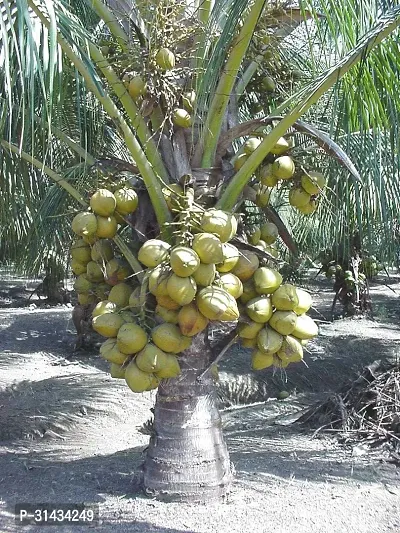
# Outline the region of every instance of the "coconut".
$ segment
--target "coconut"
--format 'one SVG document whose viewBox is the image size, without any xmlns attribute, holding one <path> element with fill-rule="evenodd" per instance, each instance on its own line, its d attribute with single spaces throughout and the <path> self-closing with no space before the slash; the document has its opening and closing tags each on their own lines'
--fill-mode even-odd
<svg viewBox="0 0 400 533">
<path fill-rule="evenodd" d="M 268 92 L 274 92 L 276 88 L 276 83 L 273 78 L 269 76 L 265 76 L 262 80 L 261 84 L 262 84 L 263 89 Z"/>
<path fill-rule="evenodd" d="M 119 314 L 125 323 L 136 323 L 136 318 L 135 314 L 131 313 L 133 312 L 129 310 L 122 310 L 124 311 L 119 311 Z"/>
<path fill-rule="evenodd" d="M 265 323 L 269 321 L 273 313 L 271 301 L 269 297 L 261 296 L 251 299 L 246 305 L 246 312 L 250 319 L 258 323 Z"/>
<path fill-rule="evenodd" d="M 318 195 L 325 188 L 326 184 L 326 180 L 324 176 L 319 172 L 311 171 L 307 173 L 309 174 L 304 174 L 301 178 L 301 183 L 303 188 L 308 194 L 313 195 Z"/>
<path fill-rule="evenodd" d="M 210 286 L 203 289 L 197 294 L 196 301 L 199 311 L 210 320 L 229 321 L 233 321 L 239 319 L 239 312 L 236 301 L 228 292 L 221 288 L 213 286 Z"/>
<path fill-rule="evenodd" d="M 148 373 L 157 372 L 161 370 L 167 363 L 166 354 L 159 348 L 152 343 L 148 343 L 135 357 L 135 361 L 139 369 L 143 371 Z"/>
<path fill-rule="evenodd" d="M 129 264 L 125 259 L 121 258 L 112 258 L 106 265 L 106 280 L 109 285 L 115 285 L 129 277 L 132 273 L 132 270 Z"/>
<path fill-rule="evenodd" d="M 234 215 L 217 209 L 211 208 L 204 212 L 201 222 L 201 227 L 204 232 L 209 233 L 216 234 L 219 238 L 221 242 L 226 242 L 232 239 L 237 230 L 237 221 Z"/>
<path fill-rule="evenodd" d="M 114 212 L 116 205 L 116 200 L 114 194 L 110 191 L 106 189 L 99 189 L 91 196 L 90 201 L 90 206 L 92 210 L 95 214 L 103 217 L 107 217 L 111 216 Z"/>
<path fill-rule="evenodd" d="M 216 266 L 212 263 L 208 264 L 200 263 L 199 267 L 193 274 L 193 278 L 198 286 L 206 287 L 212 284 L 215 278 L 216 270 Z M 224 243 L 223 247 L 224 246 L 228 243 Z"/>
<path fill-rule="evenodd" d="M 259 172 L 259 178 L 262 185 L 268 187 L 273 187 L 277 184 L 279 180 L 278 179 L 272 172 L 272 164 L 267 164 L 260 167 Z"/>
<path fill-rule="evenodd" d="M 101 239 L 101 240 L 96 241 L 93 245 L 91 249 L 91 259 L 96 262 L 101 263 L 110 261 L 114 256 L 113 248 L 110 241 Z"/>
<path fill-rule="evenodd" d="M 269 247 L 264 240 L 260 239 L 255 247 L 263 251 L 267 251 Z"/>
<path fill-rule="evenodd" d="M 71 269 L 73 273 L 77 276 L 78 276 L 87 272 L 87 267 L 85 263 L 82 263 L 74 259 L 72 259 L 71 264 Z"/>
<path fill-rule="evenodd" d="M 89 292 L 93 287 L 93 283 L 87 279 L 87 274 L 82 274 L 77 277 L 74 283 L 74 290 L 79 293 L 82 292 Z"/>
<path fill-rule="evenodd" d="M 209 322 L 208 318 L 201 314 L 197 307 L 195 303 L 190 303 L 190 304 L 183 306 L 180 310 L 178 314 L 178 323 L 181 331 L 184 336 L 192 337 L 202 331 L 206 328 Z"/>
<path fill-rule="evenodd" d="M 185 92 L 182 96 L 182 101 L 184 108 L 191 112 L 193 111 L 193 107 L 196 99 L 196 92 L 193 90 Z"/>
<path fill-rule="evenodd" d="M 224 289 L 236 299 L 237 299 L 242 295 L 243 291 L 243 286 L 241 281 L 238 277 L 233 274 L 228 272 L 220 276 L 220 286 Z"/>
<path fill-rule="evenodd" d="M 260 138 L 256 137 L 251 137 L 244 143 L 243 147 L 244 153 L 248 155 L 252 154 L 259 146 L 262 142 Z"/>
<path fill-rule="evenodd" d="M 236 172 L 240 170 L 247 160 L 248 159 L 248 155 L 244 153 L 238 155 L 233 164 L 234 168 Z"/>
<path fill-rule="evenodd" d="M 252 369 L 255 370 L 260 370 L 271 367 L 273 364 L 274 360 L 274 356 L 271 354 L 265 354 L 257 349 L 252 352 L 251 358 L 252 360 Z"/>
<path fill-rule="evenodd" d="M 124 379 L 125 377 L 125 368 L 117 364 L 113 363 L 111 363 L 110 366 L 110 374 L 112 378 L 119 379 Z"/>
<path fill-rule="evenodd" d="M 280 179 L 285 180 L 290 179 L 293 177 L 295 170 L 295 166 L 293 161 L 290 156 L 279 156 L 274 162 L 272 166 L 272 171 L 274 175 Z"/>
<path fill-rule="evenodd" d="M 148 341 L 148 337 L 144 329 L 137 324 L 133 323 L 124 323 L 120 328 L 117 335 L 117 344 L 118 348 L 122 353 L 129 354 L 133 354 L 138 352 L 144 348 Z"/>
<path fill-rule="evenodd" d="M 255 288 L 254 282 L 254 278 L 249 279 L 243 283 L 243 293 L 240 298 L 240 301 L 245 304 L 246 303 L 250 300 L 258 296 L 258 294 Z"/>
<path fill-rule="evenodd" d="M 282 282 L 282 277 L 280 273 L 276 270 L 268 267 L 260 267 L 255 271 L 254 276 L 254 282 L 255 288 L 258 294 L 270 294 L 276 291 Z"/>
<path fill-rule="evenodd" d="M 77 261 L 86 265 L 91 259 L 91 252 L 90 247 L 82 238 L 74 242 L 71 248 L 71 255 L 73 259 Z"/>
<path fill-rule="evenodd" d="M 96 233 L 97 237 L 107 239 L 111 239 L 117 234 L 118 224 L 114 216 L 102 217 L 104 216 L 97 216 L 97 229 Z"/>
<path fill-rule="evenodd" d="M 298 302 L 297 306 L 293 309 L 297 315 L 301 315 L 305 313 L 309 310 L 312 305 L 312 298 L 310 294 L 304 290 L 296 287 L 296 290 L 299 302 Z"/>
<path fill-rule="evenodd" d="M 249 319 L 246 319 L 241 317 L 241 319 L 237 326 L 237 333 L 240 338 L 249 339 L 255 339 L 260 331 L 263 327 L 263 323 L 255 322 Z"/>
<path fill-rule="evenodd" d="M 296 326 L 292 333 L 293 336 L 299 339 L 304 340 L 308 340 L 313 338 L 318 335 L 318 327 L 312 318 L 304 314 L 297 317 Z"/>
<path fill-rule="evenodd" d="M 98 238 L 96 234 L 92 235 L 83 235 L 82 238 L 84 242 L 90 245 L 93 245 L 96 241 L 97 243 Z"/>
<path fill-rule="evenodd" d="M 180 309 L 181 305 L 168 296 L 161 295 L 156 297 L 157 303 L 167 309 L 172 310 L 176 310 Z"/>
<path fill-rule="evenodd" d="M 168 207 L 171 211 L 175 211 L 179 209 L 179 199 L 183 196 L 184 192 L 182 187 L 178 183 L 173 183 L 162 189 L 162 192 L 166 201 Z"/>
<path fill-rule="evenodd" d="M 132 287 L 125 283 L 119 283 L 111 288 L 108 298 L 109 301 L 115 303 L 119 308 L 127 307 L 129 303 L 129 299 L 132 292 Z"/>
<path fill-rule="evenodd" d="M 308 215 L 313 213 L 317 209 L 318 205 L 317 201 L 315 199 L 311 199 L 309 203 L 303 206 L 296 208 L 303 214 Z"/>
<path fill-rule="evenodd" d="M 243 282 L 249 280 L 253 275 L 259 266 L 259 261 L 258 257 L 254 252 L 243 250 L 240 254 L 238 261 L 234 267 L 231 272 L 239 278 Z"/>
<path fill-rule="evenodd" d="M 155 267 L 167 259 L 170 246 L 168 243 L 159 239 L 150 239 L 143 244 L 139 251 L 138 256 L 138 260 L 147 267 Z"/>
<path fill-rule="evenodd" d="M 269 321 L 269 325 L 276 331 L 282 335 L 290 335 L 294 330 L 296 326 L 297 316 L 293 311 L 275 311 Z"/>
<path fill-rule="evenodd" d="M 294 285 L 286 283 L 287 284 L 283 284 L 273 293 L 271 298 L 273 306 L 280 311 L 293 311 L 299 303 L 296 287 Z"/>
<path fill-rule="evenodd" d="M 140 297 L 141 287 L 137 287 L 130 293 L 129 297 L 128 306 L 135 311 L 140 309 L 141 308 L 141 304 Z"/>
<path fill-rule="evenodd" d="M 178 376 L 181 372 L 180 366 L 178 360 L 176 356 L 170 353 L 165 353 L 164 366 L 156 374 L 157 378 L 162 379 L 174 378 Z"/>
<path fill-rule="evenodd" d="M 92 326 L 95 331 L 101 335 L 105 337 L 116 337 L 120 329 L 124 323 L 123 319 L 119 315 L 115 313 L 106 313 L 94 317 L 92 321 Z"/>
<path fill-rule="evenodd" d="M 269 203 L 271 192 L 272 189 L 263 185 L 260 182 L 253 187 L 254 191 L 255 189 L 256 195 L 255 202 L 258 207 L 262 208 L 268 205 Z"/>
<path fill-rule="evenodd" d="M 106 313 L 111 313 L 116 311 L 117 309 L 117 305 L 113 302 L 111 302 L 107 300 L 104 300 L 99 302 L 93 310 L 92 313 L 92 317 L 99 316 Z"/>
<path fill-rule="evenodd" d="M 301 187 L 295 187 L 290 190 L 289 195 L 289 203 L 294 207 L 302 207 L 309 203 L 311 199 L 311 196 Z"/>
<path fill-rule="evenodd" d="M 291 146 L 287 140 L 283 137 L 281 137 L 273 147 L 270 152 L 275 155 L 281 155 L 287 151 Z"/>
<path fill-rule="evenodd" d="M 150 273 L 148 280 L 148 285 L 150 293 L 156 296 L 168 296 L 167 284 L 170 274 L 170 270 L 165 268 L 161 264 L 153 269 Z"/>
<path fill-rule="evenodd" d="M 191 344 L 191 338 L 183 335 L 182 334 L 178 326 L 170 323 L 163 323 L 152 329 L 151 336 L 154 344 L 162 350 L 168 353 L 179 353 L 188 348 Z"/>
<path fill-rule="evenodd" d="M 167 48 L 162 48 L 158 50 L 158 51 L 155 58 L 156 63 L 161 69 L 161 70 L 165 71 L 173 69 L 175 66 L 175 57 L 172 51 Z"/>
<path fill-rule="evenodd" d="M 167 287 L 169 297 L 181 306 L 189 304 L 194 298 L 197 290 L 197 285 L 192 277 L 180 277 L 175 274 L 173 274 L 168 278 Z"/>
<path fill-rule="evenodd" d="M 181 127 L 184 128 L 189 128 L 192 124 L 192 119 L 190 114 L 186 110 L 181 108 L 178 108 L 173 111 L 172 118 L 172 120 L 175 126 Z"/>
<path fill-rule="evenodd" d="M 240 343 L 242 347 L 251 349 L 257 347 L 257 339 L 256 337 L 251 339 L 243 338 L 240 339 Z"/>
<path fill-rule="evenodd" d="M 165 322 L 174 324 L 178 324 L 178 320 L 179 312 L 178 310 L 171 310 L 164 307 L 158 304 L 157 305 L 155 309 L 155 318 L 160 322 Z"/>
<path fill-rule="evenodd" d="M 286 368 L 289 364 L 291 362 L 286 359 L 282 359 L 276 354 L 275 354 L 271 357 L 273 357 L 273 365 L 275 368 L 279 368 L 281 369 Z"/>
<path fill-rule="evenodd" d="M 90 261 L 87 265 L 86 274 L 87 272 L 87 279 L 92 282 L 96 283 L 104 281 L 104 276 L 103 271 L 99 265 L 95 262 L 94 261 Z"/>
<path fill-rule="evenodd" d="M 262 352 L 266 354 L 272 355 L 280 350 L 284 339 L 285 338 L 269 326 L 266 326 L 262 328 L 257 337 L 257 343 L 258 349 Z"/>
<path fill-rule="evenodd" d="M 138 393 L 143 392 L 150 389 L 153 384 L 153 375 L 149 373 L 144 372 L 138 368 L 138 367 L 133 359 L 128 365 L 125 370 L 125 379 L 127 384 L 132 391 Z"/>
<path fill-rule="evenodd" d="M 284 338 L 281 349 L 277 352 L 277 356 L 284 362 L 289 362 L 287 363 L 296 362 L 300 362 L 303 358 L 303 348 L 300 342 L 293 337 L 289 335 Z"/>
<path fill-rule="evenodd" d="M 132 213 L 137 209 L 138 205 L 138 196 L 135 190 L 128 187 L 124 187 L 115 191 L 114 195 L 116 199 L 116 210 L 120 215 L 125 216 Z"/>
<path fill-rule="evenodd" d="M 212 263 L 215 264 L 222 263 L 224 259 L 223 252 L 222 244 L 219 238 L 211 233 L 206 233 L 202 232 L 204 233 L 199 233 L 194 236 L 192 247 L 198 255 L 202 263 L 208 264 Z"/>
<path fill-rule="evenodd" d="M 187 277 L 192 275 L 196 271 L 200 264 L 200 259 L 197 253 L 192 249 L 187 247 L 181 246 L 177 246 L 171 250 L 170 257 L 170 264 L 173 271 L 177 276 L 183 277 Z"/>
<path fill-rule="evenodd" d="M 77 296 L 78 303 L 83 306 L 91 305 L 97 302 L 98 300 L 97 296 L 94 294 L 87 292 L 79 292 Z"/>
<path fill-rule="evenodd" d="M 227 243 L 222 243 L 222 247 L 224 259 L 222 263 L 216 265 L 216 269 L 220 272 L 223 273 L 231 271 L 237 263 L 239 259 L 240 253 L 237 248 L 233 244 Z"/>
<path fill-rule="evenodd" d="M 261 230 L 259 226 L 253 226 L 247 231 L 248 242 L 254 246 L 258 244 L 260 240 L 261 236 Z"/>
<path fill-rule="evenodd" d="M 100 356 L 104 359 L 117 365 L 122 365 L 125 361 L 127 359 L 127 355 L 120 352 L 117 346 L 117 342 L 116 338 L 108 338 L 100 347 Z"/>
<path fill-rule="evenodd" d="M 262 224 L 260 229 L 261 231 L 261 238 L 268 244 L 273 244 L 277 239 L 279 235 L 279 231 L 277 227 L 274 223 L 270 222 L 264 222 L 266 223 Z"/>
<path fill-rule="evenodd" d="M 146 83 L 141 76 L 135 76 L 129 81 L 128 91 L 132 99 L 136 100 L 141 96 L 142 96 L 146 93 L 147 87 Z"/>
<path fill-rule="evenodd" d="M 80 236 L 92 236 L 96 234 L 97 228 L 97 220 L 96 215 L 90 212 L 81 212 L 76 215 L 73 220 L 71 225 L 73 232 Z"/>
</svg>

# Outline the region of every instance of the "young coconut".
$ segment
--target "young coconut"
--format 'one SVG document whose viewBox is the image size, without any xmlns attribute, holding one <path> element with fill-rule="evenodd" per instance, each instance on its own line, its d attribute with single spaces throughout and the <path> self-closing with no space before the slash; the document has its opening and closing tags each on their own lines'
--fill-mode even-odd
<svg viewBox="0 0 400 533">
<path fill-rule="evenodd" d="M 271 298 L 273 306 L 280 311 L 293 311 L 299 303 L 297 291 L 295 286 L 287 283 L 283 284 L 273 293 Z"/>
<path fill-rule="evenodd" d="M 91 261 L 87 264 L 86 271 L 87 275 L 87 279 L 92 282 L 97 283 L 104 281 L 104 276 L 103 271 L 99 264 L 93 261 Z"/>
<path fill-rule="evenodd" d="M 180 310 L 178 314 L 178 323 L 182 334 L 186 336 L 191 337 L 195 335 L 204 330 L 207 326 L 209 322 L 208 318 L 201 314 L 197 307 L 195 303 L 190 303 L 190 304 L 183 306 Z"/>
<path fill-rule="evenodd" d="M 273 310 L 271 301 L 269 297 L 261 296 L 251 299 L 246 305 L 246 312 L 250 319 L 258 323 L 265 323 L 269 321 L 272 316 Z"/>
<path fill-rule="evenodd" d="M 113 248 L 110 241 L 101 239 L 94 243 L 91 249 L 91 257 L 92 261 L 99 263 L 105 263 L 111 260 L 114 256 Z"/>
<path fill-rule="evenodd" d="M 272 355 L 280 350 L 284 339 L 284 337 L 267 325 L 261 329 L 257 337 L 257 345 L 259 350 L 263 353 L 270 355 Z"/>
<path fill-rule="evenodd" d="M 287 180 L 292 178 L 294 174 L 295 170 L 295 166 L 293 161 L 290 156 L 281 156 L 276 159 L 272 165 L 272 171 L 275 176 L 282 180 Z"/>
<path fill-rule="evenodd" d="M 250 300 L 257 297 L 259 295 L 255 289 L 254 280 L 252 276 L 251 278 L 244 282 L 243 285 L 243 293 L 240 298 L 240 301 L 245 304 Z"/>
<path fill-rule="evenodd" d="M 106 313 L 94 317 L 92 320 L 92 326 L 95 331 L 101 335 L 105 337 L 116 337 L 120 329 L 124 323 L 123 319 L 116 313 Z"/>
<path fill-rule="evenodd" d="M 73 259 L 81 263 L 86 265 L 87 263 L 91 261 L 91 251 L 90 247 L 82 238 L 72 244 L 71 251 L 72 260 Z"/>
<path fill-rule="evenodd" d="M 157 266 L 168 258 L 168 254 L 170 247 L 168 243 L 159 239 L 150 239 L 143 244 L 139 251 L 138 256 L 138 260 L 147 267 L 153 268 Z"/>
<path fill-rule="evenodd" d="M 115 257 L 106 264 L 106 276 L 105 274 L 106 282 L 110 285 L 115 285 L 122 281 L 126 279 L 132 274 L 132 270 L 128 262 L 123 258 Z"/>
<path fill-rule="evenodd" d="M 322 192 L 326 185 L 326 180 L 324 176 L 319 172 L 315 171 L 311 171 L 307 173 L 309 174 L 304 174 L 301 178 L 301 183 L 304 190 L 311 195 L 317 195 Z"/>
<path fill-rule="evenodd" d="M 301 187 L 295 187 L 290 190 L 289 195 L 289 203 L 294 207 L 302 207 L 309 203 L 311 199 L 311 196 Z"/>
<path fill-rule="evenodd" d="M 113 216 L 104 217 L 102 216 L 97 216 L 97 226 L 96 235 L 98 238 L 111 239 L 116 235 L 118 227 L 117 219 Z"/>
<path fill-rule="evenodd" d="M 275 155 L 281 155 L 291 148 L 291 144 L 283 137 L 281 137 L 273 147 L 270 152 Z"/>
<path fill-rule="evenodd" d="M 71 225 L 73 232 L 80 236 L 87 236 L 92 237 L 96 234 L 97 228 L 97 218 L 95 214 L 90 212 L 81 212 L 76 215 L 73 220 Z"/>
<path fill-rule="evenodd" d="M 166 354 L 159 348 L 152 343 L 148 343 L 135 357 L 135 361 L 139 369 L 143 371 L 148 373 L 157 372 L 161 370 L 167 363 L 167 359 Z"/>
<path fill-rule="evenodd" d="M 87 272 L 87 265 L 78 261 L 74 259 L 72 259 L 70 264 L 72 272 L 77 276 L 78 276 Z"/>
<path fill-rule="evenodd" d="M 234 168 L 236 172 L 240 170 L 247 160 L 249 156 L 247 154 L 243 153 L 236 158 L 233 164 Z"/>
<path fill-rule="evenodd" d="M 93 287 L 93 283 L 87 279 L 87 274 L 83 274 L 78 276 L 75 280 L 74 285 L 74 290 L 79 293 L 92 291 Z"/>
<path fill-rule="evenodd" d="M 288 363 L 299 362 L 303 359 L 303 348 L 300 342 L 292 336 L 289 335 L 284 338 L 281 349 L 277 352 L 277 356 L 283 361 Z"/>
<path fill-rule="evenodd" d="M 312 304 L 312 298 L 310 294 L 304 290 L 297 287 L 296 286 L 296 290 L 299 302 L 298 302 L 297 306 L 293 309 L 297 315 L 301 315 L 307 312 L 311 308 Z"/>
<path fill-rule="evenodd" d="M 255 370 L 262 370 L 268 368 L 272 366 L 274 361 L 274 356 L 271 354 L 266 354 L 262 352 L 257 349 L 255 349 L 252 353 L 251 357 L 252 361 L 252 369 Z"/>
<path fill-rule="evenodd" d="M 228 272 L 229 273 L 221 274 L 219 282 L 221 287 L 224 289 L 236 299 L 238 299 L 243 293 L 243 285 L 240 279 L 232 273 Z"/>
<path fill-rule="evenodd" d="M 130 389 L 134 392 L 139 393 L 153 388 L 154 384 L 153 378 L 153 374 L 148 373 L 143 371 L 139 369 L 134 360 L 132 360 L 128 365 L 125 370 L 125 380 Z"/>
<path fill-rule="evenodd" d="M 181 372 L 180 366 L 177 357 L 173 354 L 165 353 L 166 358 L 165 359 L 164 366 L 156 373 L 157 379 L 165 379 L 177 377 Z"/>
<path fill-rule="evenodd" d="M 172 116 L 172 120 L 175 126 L 181 127 L 183 128 L 187 128 L 191 127 L 192 123 L 191 115 L 184 109 L 179 108 L 174 110 Z"/>
<path fill-rule="evenodd" d="M 266 222 L 262 224 L 260 228 L 261 232 L 261 239 L 267 244 L 272 244 L 276 241 L 279 236 L 279 231 L 277 227 L 274 223 L 270 222 Z"/>
<path fill-rule="evenodd" d="M 132 78 L 129 82 L 128 91 L 133 100 L 137 100 L 137 99 L 145 94 L 147 90 L 147 85 L 146 83 L 141 76 L 137 75 Z"/>
<path fill-rule="evenodd" d="M 168 296 L 177 303 L 181 306 L 189 304 L 194 298 L 196 294 L 197 288 L 196 283 L 192 277 L 180 277 L 175 274 L 171 274 L 171 275 L 168 279 L 167 286 Z"/>
<path fill-rule="evenodd" d="M 255 271 L 253 276 L 255 289 L 257 293 L 261 295 L 270 294 L 274 293 L 282 283 L 282 276 L 277 270 L 267 267 L 260 267 Z"/>
<path fill-rule="evenodd" d="M 243 147 L 245 155 L 250 155 L 258 148 L 262 141 L 260 138 L 256 137 L 251 137 L 244 143 Z"/>
<path fill-rule="evenodd" d="M 258 334 L 264 326 L 263 323 L 255 322 L 250 319 L 244 318 L 241 317 L 240 321 L 237 326 L 236 330 L 239 337 L 243 339 L 256 339 Z"/>
<path fill-rule="evenodd" d="M 125 216 L 134 212 L 135 212 L 138 206 L 138 196 L 135 190 L 127 187 L 122 188 L 117 190 L 114 194 L 116 201 L 116 210 L 120 215 Z"/>
<path fill-rule="evenodd" d="M 304 340 L 308 340 L 313 338 L 318 335 L 318 327 L 312 318 L 304 314 L 297 317 L 296 326 L 292 333 L 293 336 L 299 339 Z"/>
<path fill-rule="evenodd" d="M 102 314 L 115 312 L 117 309 L 117 305 L 113 302 L 111 302 L 107 300 L 104 300 L 99 302 L 93 310 L 92 313 L 92 317 L 94 317 L 102 315 Z"/>
<path fill-rule="evenodd" d="M 165 322 L 173 324 L 178 324 L 178 319 L 179 311 L 177 310 L 171 310 L 164 307 L 158 304 L 157 305 L 155 309 L 155 318 L 159 324 L 160 323 Z"/>
<path fill-rule="evenodd" d="M 297 208 L 302 214 L 309 215 L 316 211 L 318 204 L 316 200 L 315 199 L 311 199 L 309 203 L 303 206 Z"/>
<path fill-rule="evenodd" d="M 273 173 L 272 170 L 272 164 L 266 164 L 261 167 L 259 171 L 259 175 L 260 181 L 262 185 L 268 187 L 272 187 L 276 186 L 279 180 Z"/>
<path fill-rule="evenodd" d="M 237 248 L 233 244 L 229 243 L 223 243 L 222 248 L 224 259 L 222 263 L 216 265 L 217 271 L 223 273 L 230 272 L 235 266 L 239 260 L 240 254 Z M 213 282 L 209 283 L 210 284 Z"/>
<path fill-rule="evenodd" d="M 259 261 L 258 256 L 253 252 L 244 250 L 240 252 L 239 258 L 234 268 L 230 271 L 234 274 L 243 282 L 244 282 L 250 279 L 258 268 L 259 266 Z"/>
<path fill-rule="evenodd" d="M 296 326 L 297 319 L 297 315 L 292 311 L 275 311 L 269 320 L 269 326 L 282 335 L 290 335 L 294 330 Z"/>
<path fill-rule="evenodd" d="M 119 308 L 128 307 L 129 303 L 130 296 L 132 292 L 132 287 L 126 283 L 121 282 L 117 284 L 112 287 L 109 293 L 108 300 L 116 304 Z"/>
<path fill-rule="evenodd" d="M 197 269 L 192 276 L 198 286 L 206 287 L 210 285 L 214 282 L 216 271 L 216 267 L 213 263 L 207 264 L 201 263 Z"/>
<path fill-rule="evenodd" d="M 151 270 L 148 280 L 148 284 L 149 292 L 155 296 L 167 296 L 168 294 L 167 284 L 171 271 L 162 265 L 158 265 L 158 266 Z"/>
<path fill-rule="evenodd" d="M 165 352 L 170 353 L 179 353 L 187 349 L 191 345 L 192 339 L 182 334 L 178 326 L 170 323 L 165 323 L 159 325 L 152 329 L 151 334 L 152 340 L 156 346 Z"/>
<path fill-rule="evenodd" d="M 237 221 L 234 215 L 217 209 L 212 208 L 205 211 L 201 223 L 201 227 L 204 232 L 209 233 L 216 234 L 219 238 L 221 242 L 226 242 L 232 239 L 237 230 Z"/>
<path fill-rule="evenodd" d="M 211 233 L 199 233 L 194 236 L 192 246 L 193 250 L 197 253 L 199 257 L 201 262 L 207 264 L 213 263 L 214 264 L 222 263 L 224 259 L 223 252 L 222 244 L 219 238 Z"/>
<path fill-rule="evenodd" d="M 200 259 L 197 253 L 192 249 L 187 247 L 181 246 L 177 246 L 171 250 L 170 257 L 170 265 L 174 273 L 178 276 L 183 277 L 187 277 L 192 275 L 196 271 L 200 264 Z"/>
<path fill-rule="evenodd" d="M 196 303 L 200 312 L 210 320 L 229 321 L 233 321 L 239 318 L 239 312 L 236 301 L 228 292 L 221 288 L 214 286 L 210 286 L 201 290 L 196 297 Z"/>
<path fill-rule="evenodd" d="M 148 337 L 145 331 L 138 325 L 134 323 L 124 323 L 120 328 L 117 334 L 117 344 L 118 348 L 122 353 L 129 354 L 133 354 L 138 352 L 142 350 L 148 341 Z"/>
<path fill-rule="evenodd" d="M 175 57 L 172 51 L 167 48 L 162 48 L 158 50 L 158 51 L 155 58 L 157 66 L 161 68 L 161 70 L 166 71 L 173 69 L 175 66 Z"/>
<path fill-rule="evenodd" d="M 100 356 L 104 359 L 108 361 L 117 365 L 121 365 L 124 363 L 128 356 L 119 351 L 117 344 L 116 338 L 108 338 L 100 347 Z"/>
<path fill-rule="evenodd" d="M 97 215 L 104 217 L 108 217 L 114 214 L 116 204 L 116 200 L 114 194 L 110 191 L 106 189 L 99 189 L 91 196 L 90 201 L 90 206 L 93 212 Z"/>
<path fill-rule="evenodd" d="M 124 379 L 125 377 L 125 368 L 124 368 L 120 365 L 113 363 L 111 363 L 110 366 L 110 374 L 112 378 L 119 379 Z"/>
</svg>

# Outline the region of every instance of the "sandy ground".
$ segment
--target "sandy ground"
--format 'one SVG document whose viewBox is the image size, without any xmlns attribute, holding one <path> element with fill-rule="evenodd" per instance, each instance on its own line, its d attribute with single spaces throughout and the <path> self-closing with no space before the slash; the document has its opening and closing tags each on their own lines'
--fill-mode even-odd
<svg viewBox="0 0 400 533">
<path fill-rule="evenodd" d="M 155 394 L 133 395 L 121 381 L 109 378 L 104 363 L 94 354 L 72 354 L 73 336 L 69 307 L 46 309 L 18 307 L 17 288 L 26 286 L 25 280 L 3 279 L 3 307 L 0 311 L 0 532 L 37 531 L 37 526 L 20 527 L 14 520 L 14 504 L 25 502 L 50 502 L 54 503 L 85 502 L 99 503 L 101 522 L 98 526 L 49 526 L 45 531 L 98 531 L 166 533 L 253 532 L 362 533 L 400 531 L 400 468 L 388 463 L 380 453 L 362 455 L 329 436 L 313 437 L 313 433 L 290 423 L 308 406 L 331 391 L 337 390 L 361 371 L 364 366 L 377 359 L 387 360 L 397 357 L 400 339 L 399 316 L 400 283 L 398 278 L 373 286 L 375 319 L 329 321 L 330 286 L 323 283 L 313 288 L 318 312 L 329 320 L 321 324 L 321 335 L 312 343 L 304 365 L 293 366 L 285 375 L 265 371 L 254 375 L 248 369 L 248 353 L 234 349 L 221 366 L 222 392 L 227 407 L 222 413 L 226 438 L 237 476 L 227 503 L 204 506 L 161 503 L 146 497 L 137 490 L 140 467 L 148 437 L 139 430 L 149 417 Z M 284 388 L 292 394 L 284 401 L 276 401 L 276 393 Z"/>
</svg>

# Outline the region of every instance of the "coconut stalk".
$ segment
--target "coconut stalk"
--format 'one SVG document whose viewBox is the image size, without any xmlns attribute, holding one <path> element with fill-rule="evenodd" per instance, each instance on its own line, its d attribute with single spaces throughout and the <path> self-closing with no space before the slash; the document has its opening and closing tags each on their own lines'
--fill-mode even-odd
<svg viewBox="0 0 400 533">
<path fill-rule="evenodd" d="M 232 475 L 228 451 L 223 435 L 220 413 L 217 406 L 215 382 L 209 372 L 199 381 L 198 376 L 207 366 L 212 357 L 211 349 L 206 339 L 206 333 L 202 332 L 193 338 L 192 346 L 180 355 L 179 360 L 182 372 L 178 378 L 162 380 L 158 388 L 154 412 L 153 430 L 146 456 L 143 473 L 143 485 L 146 492 L 155 496 L 159 499 L 170 501 L 200 502 L 205 503 L 218 500 L 226 496 L 232 479 Z"/>
</svg>

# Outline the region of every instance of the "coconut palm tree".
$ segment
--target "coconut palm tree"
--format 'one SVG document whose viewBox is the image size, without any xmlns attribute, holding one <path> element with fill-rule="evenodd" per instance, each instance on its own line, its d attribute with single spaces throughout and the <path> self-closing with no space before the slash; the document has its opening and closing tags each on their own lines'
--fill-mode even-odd
<svg viewBox="0 0 400 533">
<path fill-rule="evenodd" d="M 129 227 L 123 227 L 113 240 L 141 284 L 141 299 L 145 304 L 147 275 L 137 257 L 137 251 L 147 239 L 159 236 L 171 246 L 188 237 L 192 215 L 213 206 L 225 212 L 245 212 L 248 205 L 259 205 L 259 212 L 278 225 L 282 239 L 294 251 L 294 244 L 281 219 L 249 185 L 282 137 L 303 136 L 306 140 L 301 158 L 315 145 L 338 158 L 345 171 L 359 180 L 359 174 L 346 154 L 316 127 L 300 121 L 321 98 L 334 113 L 329 96 L 339 79 L 357 80 L 361 71 L 353 70 L 381 53 L 381 70 L 393 75 L 397 67 L 387 50 L 395 44 L 391 36 L 400 23 L 400 9 L 385 2 L 367 19 L 357 3 L 348 1 L 355 9 L 344 22 L 353 27 L 363 20 L 362 32 L 342 41 L 337 27 L 337 42 L 342 46 L 337 58 L 332 47 L 327 52 L 329 68 L 303 80 L 292 68 L 283 69 L 285 53 L 290 56 L 289 40 L 316 52 L 321 41 L 322 18 L 333 35 L 330 25 L 346 2 L 319 2 L 296 9 L 263 0 L 172 1 L 78 0 L 1 0 L 0 5 L 0 77 L 1 95 L 0 134 L 2 179 L 1 220 L 2 253 L 17 258 L 23 255 L 33 263 L 49 249 L 64 250 L 70 241 L 67 223 L 79 209 L 87 209 L 92 192 L 124 174 L 139 192 L 139 207 Z M 232 475 L 215 398 L 211 369 L 215 359 L 205 329 L 179 357 L 181 372 L 178 378 L 162 380 L 158 389 L 153 428 L 144 468 L 144 488 L 160 497 L 207 501 L 226 494 Z M 165 189 L 176 196 L 178 215 L 169 209 Z M 243 143 L 250 136 L 259 140 L 242 158 Z M 254 247 L 243 238 L 235 244 L 254 253 Z M 258 256 L 273 261 L 270 253 L 257 249 Z M 35 237 L 47 234 L 46 247 Z M 21 242 L 25 243 L 24 255 L 20 253 Z"/>
</svg>

